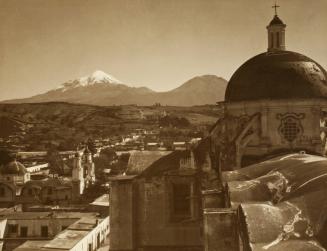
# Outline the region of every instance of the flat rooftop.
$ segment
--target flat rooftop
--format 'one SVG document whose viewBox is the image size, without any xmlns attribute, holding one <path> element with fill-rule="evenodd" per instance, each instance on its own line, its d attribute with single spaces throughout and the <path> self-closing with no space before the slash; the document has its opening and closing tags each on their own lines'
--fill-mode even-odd
<svg viewBox="0 0 327 251">
<path fill-rule="evenodd" d="M 82 218 L 69 226 L 67 229 L 70 230 L 82 230 L 87 231 L 91 230 L 99 223 L 103 221 L 103 219 L 97 218 L 91 218 L 87 217 L 83 218 Z"/>
<path fill-rule="evenodd" d="M 90 205 L 99 206 L 108 206 L 109 208 L 109 194 L 103 194 L 103 195 L 94 200 L 91 204 L 90 202 Z"/>
<path fill-rule="evenodd" d="M 38 212 L 11 212 L 13 211 L 5 212 L 1 211 L 0 214 L 0 220 L 5 218 L 6 219 L 12 220 L 17 219 L 34 219 L 55 218 L 63 218 L 63 219 L 67 218 L 76 219 L 89 217 L 87 218 L 96 218 L 97 214 L 98 213 L 88 212 Z"/>
<path fill-rule="evenodd" d="M 89 231 L 73 230 L 68 230 L 65 230 L 57 235 L 53 240 L 51 240 L 43 246 L 42 250 L 44 250 L 44 248 L 52 249 L 56 249 L 59 247 L 64 250 L 69 250 L 75 246 L 79 241 L 89 234 Z"/>
<path fill-rule="evenodd" d="M 43 248 L 44 245 L 49 242 L 48 240 L 44 241 L 45 240 L 40 240 L 36 241 L 32 240 L 34 241 L 27 241 L 21 245 L 19 246 L 15 249 L 12 251 L 34 251 L 38 250 L 47 251 L 55 251 L 52 249 Z M 64 249 L 59 248 L 55 250 L 58 251 L 63 251 Z"/>
<path fill-rule="evenodd" d="M 91 230 L 95 228 L 99 222 L 101 222 L 106 219 L 101 218 L 101 219 L 93 217 L 87 217 L 87 213 L 83 214 L 86 216 L 71 225 L 65 230 L 56 235 L 52 240 L 39 240 L 27 241 L 15 249 L 13 251 L 33 251 L 37 250 L 48 251 L 65 251 L 70 250 L 84 238 L 89 234 Z"/>
</svg>

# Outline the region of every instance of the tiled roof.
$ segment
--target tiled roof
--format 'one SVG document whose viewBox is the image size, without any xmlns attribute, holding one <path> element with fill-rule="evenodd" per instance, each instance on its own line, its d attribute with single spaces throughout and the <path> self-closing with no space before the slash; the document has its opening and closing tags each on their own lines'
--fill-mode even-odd
<svg viewBox="0 0 327 251">
<path fill-rule="evenodd" d="M 150 166 L 157 161 L 163 157 L 171 153 L 170 151 L 132 151 L 130 155 L 127 167 L 126 174 L 127 175 L 136 175 L 140 174 Z"/>
</svg>

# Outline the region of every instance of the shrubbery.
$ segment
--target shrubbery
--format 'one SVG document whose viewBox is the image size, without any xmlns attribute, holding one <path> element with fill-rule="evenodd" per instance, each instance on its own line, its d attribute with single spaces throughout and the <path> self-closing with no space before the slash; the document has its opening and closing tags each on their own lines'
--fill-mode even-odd
<svg viewBox="0 0 327 251">
<path fill-rule="evenodd" d="M 183 117 L 180 117 L 168 115 L 161 118 L 160 118 L 159 122 L 159 126 L 164 127 L 170 127 L 185 128 L 190 126 L 191 124 L 187 119 Z"/>
</svg>

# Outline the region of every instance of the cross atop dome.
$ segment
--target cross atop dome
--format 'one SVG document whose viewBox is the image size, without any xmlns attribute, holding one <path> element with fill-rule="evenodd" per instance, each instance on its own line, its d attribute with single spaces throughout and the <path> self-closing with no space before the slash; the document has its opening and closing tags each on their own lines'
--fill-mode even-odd
<svg viewBox="0 0 327 251">
<path fill-rule="evenodd" d="M 280 6 L 276 4 L 276 1 L 274 6 L 271 7 L 275 9 L 275 16 L 279 15 L 277 13 L 277 8 L 281 7 Z"/>
</svg>

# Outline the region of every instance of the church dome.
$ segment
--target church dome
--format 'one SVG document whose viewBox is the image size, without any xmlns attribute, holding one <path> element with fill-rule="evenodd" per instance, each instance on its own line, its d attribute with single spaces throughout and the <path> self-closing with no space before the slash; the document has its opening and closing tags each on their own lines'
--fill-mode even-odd
<svg viewBox="0 0 327 251">
<path fill-rule="evenodd" d="M 23 175 L 27 173 L 27 170 L 23 164 L 15 160 L 8 163 L 1 168 L 0 167 L 0 172 L 2 175 L 13 174 L 19 175 Z"/>
<path fill-rule="evenodd" d="M 225 94 L 225 101 L 229 102 L 238 101 L 245 101 L 265 99 L 269 100 L 278 99 L 294 99 L 317 98 L 327 98 L 327 73 L 320 65 L 311 59 L 301 54 L 289 51 L 278 51 L 271 53 L 262 53 L 252 58 L 246 62 L 234 73 L 229 82 Z"/>
</svg>

